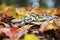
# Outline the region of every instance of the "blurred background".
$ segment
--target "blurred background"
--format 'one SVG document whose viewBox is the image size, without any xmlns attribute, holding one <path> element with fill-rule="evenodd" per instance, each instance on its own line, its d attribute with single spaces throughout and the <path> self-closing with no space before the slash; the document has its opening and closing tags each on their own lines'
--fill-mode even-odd
<svg viewBox="0 0 60 40">
<path fill-rule="evenodd" d="M 18 7 L 24 7 L 28 6 L 37 7 L 35 8 L 40 7 L 60 7 L 60 0 L 0 0 L 0 5 L 3 4 L 9 6 L 10 5 L 14 5 Z"/>
</svg>

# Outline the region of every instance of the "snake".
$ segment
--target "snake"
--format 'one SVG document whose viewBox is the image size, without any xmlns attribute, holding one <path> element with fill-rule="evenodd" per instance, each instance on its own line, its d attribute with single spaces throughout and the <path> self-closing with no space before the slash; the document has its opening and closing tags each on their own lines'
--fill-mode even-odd
<svg viewBox="0 0 60 40">
<path fill-rule="evenodd" d="M 29 23 L 39 21 L 44 20 L 49 21 L 57 19 L 58 17 L 47 13 L 43 14 L 40 14 L 32 12 L 31 13 L 27 13 L 29 14 L 24 18 L 17 18 L 12 20 L 11 22 L 14 23 L 21 23 L 19 24 L 24 23 Z"/>
</svg>

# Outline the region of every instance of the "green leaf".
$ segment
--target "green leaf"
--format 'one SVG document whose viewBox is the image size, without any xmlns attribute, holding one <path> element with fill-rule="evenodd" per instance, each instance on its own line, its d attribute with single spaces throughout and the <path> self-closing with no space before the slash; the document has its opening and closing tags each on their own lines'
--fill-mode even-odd
<svg viewBox="0 0 60 40">
<path fill-rule="evenodd" d="M 43 23 L 44 22 L 31 22 L 38 25 L 39 25 Z"/>
</svg>

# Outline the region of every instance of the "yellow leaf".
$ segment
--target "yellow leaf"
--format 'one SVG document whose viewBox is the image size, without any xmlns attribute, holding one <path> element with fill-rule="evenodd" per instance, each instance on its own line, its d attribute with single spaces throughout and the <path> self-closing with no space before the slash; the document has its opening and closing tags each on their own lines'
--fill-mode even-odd
<svg viewBox="0 0 60 40">
<path fill-rule="evenodd" d="M 7 7 L 6 6 L 6 3 L 2 3 L 1 6 L 3 8 Z"/>
<path fill-rule="evenodd" d="M 24 36 L 24 40 L 41 40 L 33 34 L 27 34 Z"/>
</svg>

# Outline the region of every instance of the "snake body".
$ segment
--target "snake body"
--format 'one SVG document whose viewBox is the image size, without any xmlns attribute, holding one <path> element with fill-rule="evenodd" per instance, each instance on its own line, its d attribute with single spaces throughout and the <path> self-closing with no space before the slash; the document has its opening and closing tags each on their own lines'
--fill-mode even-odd
<svg viewBox="0 0 60 40">
<path fill-rule="evenodd" d="M 53 15 L 49 14 L 41 14 L 41 15 L 36 13 L 32 13 L 34 12 L 30 13 L 26 16 L 28 17 L 22 18 L 17 18 L 12 20 L 11 22 L 14 23 L 22 23 L 22 22 L 26 23 L 30 23 L 35 21 L 39 21 L 43 20 L 50 21 L 56 19 L 57 19 L 57 17 Z"/>
</svg>

